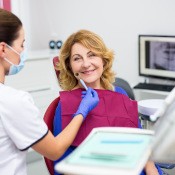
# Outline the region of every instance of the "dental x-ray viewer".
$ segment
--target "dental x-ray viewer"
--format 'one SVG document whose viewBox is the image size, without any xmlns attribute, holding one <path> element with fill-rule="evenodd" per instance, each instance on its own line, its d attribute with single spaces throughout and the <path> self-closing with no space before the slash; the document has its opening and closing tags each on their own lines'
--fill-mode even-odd
<svg viewBox="0 0 175 175">
<path fill-rule="evenodd" d="M 76 116 L 73 117 L 71 122 L 58 136 L 54 137 L 48 129 L 42 118 L 39 117 L 39 112 L 34 104 L 33 100 L 30 95 L 26 92 L 20 91 L 4 85 L 5 77 L 7 75 L 13 75 L 19 72 L 23 68 L 26 57 L 24 50 L 24 30 L 21 23 L 20 19 L 10 12 L 0 9 L 0 174 L 7 175 L 26 175 L 26 156 L 27 150 L 31 147 L 36 151 L 48 158 L 52 160 L 58 159 L 66 150 L 70 146 L 74 139 L 84 119 L 86 118 L 86 114 L 90 112 L 94 108 L 95 108 L 99 101 L 96 91 L 89 87 L 85 95 L 81 101 L 77 111 Z"/>
</svg>

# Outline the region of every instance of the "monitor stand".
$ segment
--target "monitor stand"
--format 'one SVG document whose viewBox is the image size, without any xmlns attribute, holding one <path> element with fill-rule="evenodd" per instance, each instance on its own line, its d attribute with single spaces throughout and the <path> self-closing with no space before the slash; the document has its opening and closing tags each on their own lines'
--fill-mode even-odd
<svg viewBox="0 0 175 175">
<path fill-rule="evenodd" d="M 175 87 L 175 81 L 166 79 L 150 78 L 144 78 L 148 80 L 145 80 L 149 83 L 157 84 L 168 85 L 174 85 Z"/>
<path fill-rule="evenodd" d="M 149 83 L 149 78 L 145 77 L 144 79 L 144 83 Z"/>
</svg>

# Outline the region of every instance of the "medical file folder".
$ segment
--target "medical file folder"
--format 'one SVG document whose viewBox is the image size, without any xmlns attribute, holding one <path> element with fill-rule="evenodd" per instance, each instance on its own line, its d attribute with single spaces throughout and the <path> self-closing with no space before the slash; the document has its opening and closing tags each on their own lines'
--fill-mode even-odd
<svg viewBox="0 0 175 175">
<path fill-rule="evenodd" d="M 105 127 L 100 128 L 94 128 L 90 134 L 77 149 L 66 158 L 62 161 L 57 164 L 55 168 L 58 171 L 67 174 L 92 175 L 92 174 L 96 175 L 100 174 L 101 175 L 117 174 L 122 175 L 138 175 L 142 170 L 148 159 L 151 154 L 151 145 L 153 137 L 153 131 L 140 129 L 136 128 L 123 128 Z"/>
</svg>

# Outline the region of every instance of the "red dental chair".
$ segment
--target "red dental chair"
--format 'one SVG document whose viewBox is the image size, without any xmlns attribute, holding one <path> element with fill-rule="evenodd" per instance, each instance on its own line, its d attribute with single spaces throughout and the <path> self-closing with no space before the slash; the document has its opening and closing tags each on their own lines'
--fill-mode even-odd
<svg viewBox="0 0 175 175">
<path fill-rule="evenodd" d="M 53 133 L 53 122 L 55 114 L 56 109 L 60 99 L 59 97 L 54 100 L 53 101 L 49 106 L 46 111 L 44 116 L 44 120 L 48 127 L 51 132 Z M 114 84 L 116 86 L 122 87 L 127 93 L 130 98 L 134 100 L 135 99 L 134 94 L 132 91 L 132 89 L 126 81 L 120 78 L 116 78 L 116 80 Z M 44 157 L 45 162 L 50 174 L 50 175 L 54 175 L 54 166 L 53 161 L 50 160 Z M 162 168 L 167 169 L 171 169 L 175 167 L 175 164 L 163 164 L 155 163 L 158 165 Z M 58 57 L 54 57 L 53 59 L 53 63 L 54 67 L 59 62 L 59 58 Z M 55 70 L 58 78 L 59 76 L 59 71 Z M 132 95 L 129 95 L 130 94 Z"/>
</svg>

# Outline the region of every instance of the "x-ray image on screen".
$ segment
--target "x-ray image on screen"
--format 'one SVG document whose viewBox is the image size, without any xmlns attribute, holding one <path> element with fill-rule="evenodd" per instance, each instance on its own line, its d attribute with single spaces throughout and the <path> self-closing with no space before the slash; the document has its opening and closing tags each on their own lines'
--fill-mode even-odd
<svg viewBox="0 0 175 175">
<path fill-rule="evenodd" d="M 139 35 L 139 75 L 147 77 L 152 77 L 156 78 L 163 79 L 175 80 L 175 36 L 170 36 L 150 35 Z"/>
<path fill-rule="evenodd" d="M 150 58 L 146 60 L 148 60 L 147 65 L 147 67 L 149 63 L 149 68 L 154 69 L 164 70 L 175 71 L 175 43 L 173 42 L 165 42 L 153 41 L 149 41 L 146 45 L 148 55 L 146 55 Z"/>
</svg>

